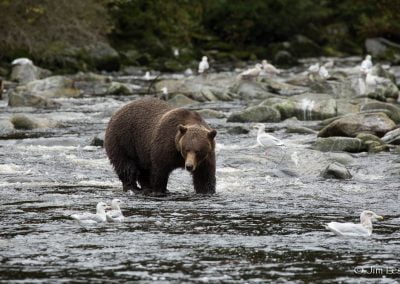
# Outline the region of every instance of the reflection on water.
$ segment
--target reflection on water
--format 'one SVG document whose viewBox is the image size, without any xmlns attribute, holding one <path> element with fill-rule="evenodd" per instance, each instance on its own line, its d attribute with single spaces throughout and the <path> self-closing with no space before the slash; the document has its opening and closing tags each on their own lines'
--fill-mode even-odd
<svg viewBox="0 0 400 284">
<path fill-rule="evenodd" d="M 177 170 L 171 177 L 169 185 L 170 196 L 159 198 L 124 194 L 102 148 L 88 146 L 92 137 L 104 130 L 110 113 L 132 97 L 88 98 L 66 101 L 57 113 L 66 126 L 58 129 L 49 137 L 0 141 L 0 280 L 6 282 L 50 282 L 60 280 L 111 282 L 130 280 L 177 282 L 253 282 L 284 281 L 305 282 L 316 281 L 365 283 L 381 275 L 360 275 L 354 272 L 355 267 L 383 266 L 400 268 L 400 233 L 399 184 L 398 180 L 399 166 L 392 154 L 356 155 L 347 158 L 354 179 L 350 181 L 332 181 L 320 179 L 319 172 L 330 162 L 331 156 L 309 149 L 308 139 L 312 139 L 313 135 L 286 135 L 282 132 L 274 133 L 289 144 L 289 150 L 298 152 L 298 166 L 289 158 L 282 160 L 281 153 L 272 151 L 265 157 L 263 149 L 249 147 L 255 143 L 255 132 L 240 136 L 227 134 L 227 124 L 222 120 L 209 120 L 218 130 L 218 193 L 214 196 L 198 196 L 194 194 L 189 174 Z M 385 217 L 385 222 L 376 223 L 372 238 L 338 238 L 324 228 L 323 224 L 334 220 L 356 222 L 361 211 L 368 208 Z M 97 201 L 109 201 L 116 196 L 125 203 L 122 208 L 127 220 L 123 223 L 107 224 L 91 227 L 81 227 L 68 217 L 73 213 L 87 211 L 94 212 Z M 220 105 L 223 110 L 237 107 L 236 103 Z M 387 281 L 400 275 L 385 275 Z M 1 111 L 6 114 L 8 109 L 3 107 Z"/>
</svg>

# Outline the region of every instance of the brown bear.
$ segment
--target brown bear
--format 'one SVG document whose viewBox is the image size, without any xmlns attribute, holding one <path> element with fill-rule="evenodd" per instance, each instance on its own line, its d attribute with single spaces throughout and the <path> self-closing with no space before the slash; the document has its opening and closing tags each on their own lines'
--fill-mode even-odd
<svg viewBox="0 0 400 284">
<path fill-rule="evenodd" d="M 192 174 L 195 193 L 214 193 L 216 185 L 215 137 L 217 132 L 209 127 L 197 112 L 181 108 L 174 108 L 165 102 L 157 99 L 142 99 L 130 103 L 124 106 L 113 115 L 108 125 L 105 136 L 105 146 L 106 152 L 119 178 L 122 182 L 124 191 L 133 190 L 143 190 L 162 195 L 166 194 L 169 175 L 175 168 L 184 168 Z"/>
</svg>

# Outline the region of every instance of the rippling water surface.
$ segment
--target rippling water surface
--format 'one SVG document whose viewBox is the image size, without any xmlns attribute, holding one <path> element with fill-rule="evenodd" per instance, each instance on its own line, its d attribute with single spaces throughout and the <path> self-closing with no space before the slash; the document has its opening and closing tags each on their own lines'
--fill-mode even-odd
<svg viewBox="0 0 400 284">
<path fill-rule="evenodd" d="M 63 127 L 36 138 L 0 140 L 0 281 L 6 283 L 20 282 L 95 281 L 119 282 L 126 280 L 169 282 L 239 283 L 250 282 L 336 282 L 365 283 L 377 281 L 391 283 L 400 276 L 400 224 L 399 187 L 400 157 L 389 153 L 347 155 L 348 165 L 354 177 L 351 181 L 322 180 L 318 174 L 333 156 L 310 150 L 310 144 L 315 135 L 286 134 L 277 124 L 267 126 L 278 129 L 274 134 L 290 145 L 288 152 L 274 151 L 265 156 L 262 149 L 249 147 L 255 143 L 255 131 L 242 135 L 230 135 L 225 120 L 211 119 L 210 124 L 218 130 L 217 195 L 207 197 L 194 195 L 189 174 L 179 170 L 173 173 L 168 186 L 171 193 L 168 197 L 158 198 L 124 194 L 102 148 L 89 145 L 92 137 L 104 130 L 112 111 L 138 96 L 124 97 L 89 98 L 62 100 L 63 107 L 56 111 L 44 111 L 40 113 L 62 121 Z M 385 217 L 385 221 L 375 224 L 373 237 L 368 238 L 338 238 L 325 229 L 323 224 L 334 220 L 356 222 L 362 209 L 370 209 Z M 81 227 L 68 217 L 73 213 L 94 210 L 97 202 L 110 200 L 117 197 L 122 200 L 126 223 Z M 37 113 L 32 110 L 7 108 L 3 100 L 0 113 L 2 117 L 18 112 Z M 218 106 L 222 110 L 236 109 L 242 103 L 235 102 Z M 371 268 L 397 269 L 397 273 L 370 271 Z M 296 167 L 289 155 L 298 151 L 299 163 Z"/>
</svg>

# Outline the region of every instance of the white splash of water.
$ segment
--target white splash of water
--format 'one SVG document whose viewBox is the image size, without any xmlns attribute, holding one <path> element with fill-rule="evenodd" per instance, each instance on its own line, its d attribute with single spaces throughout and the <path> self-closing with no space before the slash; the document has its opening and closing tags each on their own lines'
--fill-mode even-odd
<svg viewBox="0 0 400 284">
<path fill-rule="evenodd" d="M 307 98 L 303 98 L 301 102 L 301 107 L 303 111 L 303 116 L 304 120 L 311 120 L 312 118 L 312 111 L 315 105 L 315 101 L 311 100 Z"/>
</svg>

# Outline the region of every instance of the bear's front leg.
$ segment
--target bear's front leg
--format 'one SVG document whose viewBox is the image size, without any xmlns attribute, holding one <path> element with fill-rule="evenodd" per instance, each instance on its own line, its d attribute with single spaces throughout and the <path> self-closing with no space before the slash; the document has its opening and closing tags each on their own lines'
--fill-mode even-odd
<svg viewBox="0 0 400 284">
<path fill-rule="evenodd" d="M 193 178 L 194 190 L 195 188 L 196 193 L 207 194 L 211 194 L 215 193 L 216 189 L 216 178 L 215 174 L 216 174 L 215 162 L 211 163 L 206 161 L 200 165 L 192 174 Z"/>
<path fill-rule="evenodd" d="M 170 171 L 168 171 L 164 169 L 153 169 L 151 173 L 151 190 L 156 194 L 165 195 L 167 192 L 167 187 L 169 175 Z"/>
</svg>

